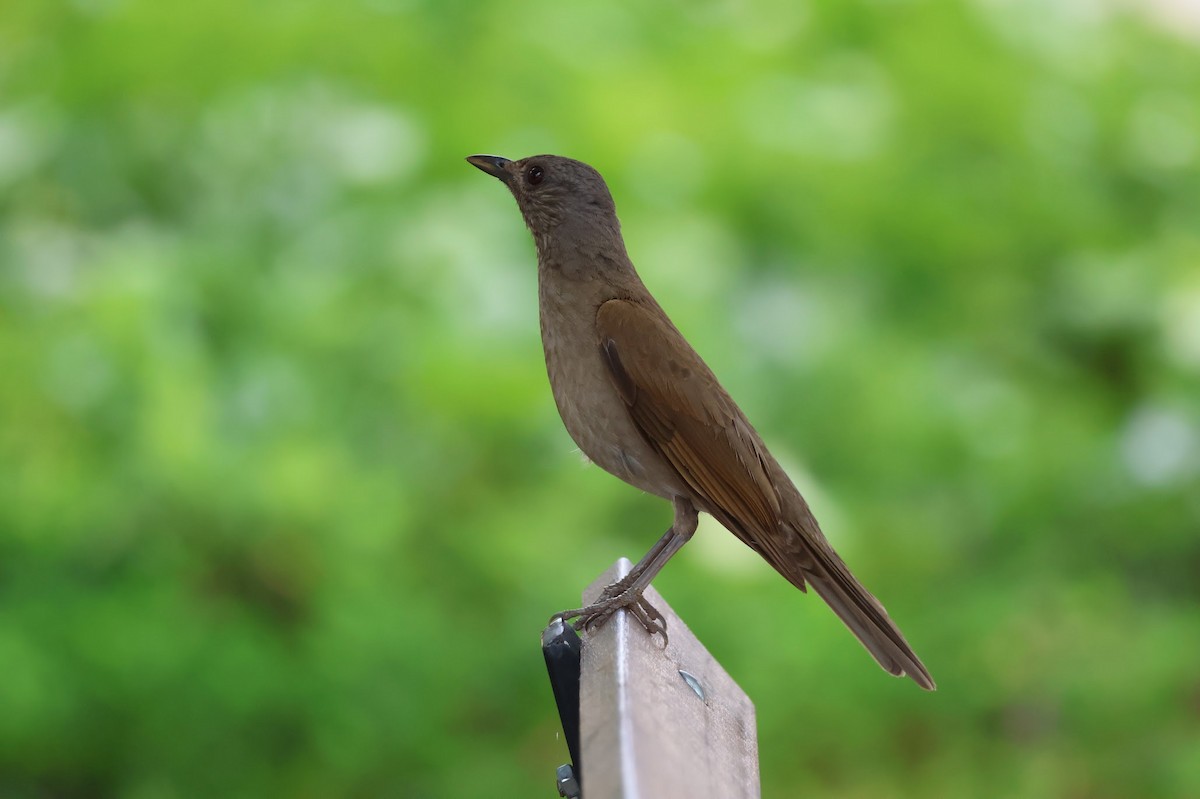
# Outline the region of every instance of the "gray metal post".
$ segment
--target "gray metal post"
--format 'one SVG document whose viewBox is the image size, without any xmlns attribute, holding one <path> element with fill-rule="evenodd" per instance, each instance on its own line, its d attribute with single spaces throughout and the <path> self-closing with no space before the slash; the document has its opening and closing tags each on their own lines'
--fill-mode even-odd
<svg viewBox="0 0 1200 799">
<path fill-rule="evenodd" d="M 752 702 L 652 587 L 645 595 L 666 618 L 670 644 L 664 647 L 661 636 L 652 637 L 624 612 L 618 612 L 604 627 L 584 635 L 580 689 L 580 735 L 584 799 L 752 799 L 760 796 L 755 710 Z M 622 558 L 583 593 L 584 604 L 594 601 L 604 587 L 628 573 L 630 562 Z"/>
</svg>

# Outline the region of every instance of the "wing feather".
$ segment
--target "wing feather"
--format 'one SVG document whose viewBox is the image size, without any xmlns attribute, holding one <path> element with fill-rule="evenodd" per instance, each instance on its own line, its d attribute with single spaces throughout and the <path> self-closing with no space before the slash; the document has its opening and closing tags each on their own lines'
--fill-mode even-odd
<svg viewBox="0 0 1200 799">
<path fill-rule="evenodd" d="M 761 538 L 778 531 L 781 521 L 780 501 L 748 422 L 701 359 L 659 309 L 625 300 L 610 300 L 599 308 L 597 318 L 600 346 L 617 387 L 628 406 L 632 418 L 650 445 L 676 469 L 705 509 L 724 522 L 733 521 L 732 531 L 761 553 Z"/>
<path fill-rule="evenodd" d="M 802 591 L 810 583 L 884 668 L 893 674 L 907 674 L 925 689 L 935 687 L 931 677 L 882 606 L 854 577 L 825 539 L 802 497 L 768 453 L 744 416 L 701 359 L 656 304 L 619 299 L 604 302 L 597 310 L 599 345 L 615 385 L 644 440 L 682 477 L 699 509 L 708 512 Z M 782 485 L 788 494 L 781 499 L 777 485 Z"/>
</svg>

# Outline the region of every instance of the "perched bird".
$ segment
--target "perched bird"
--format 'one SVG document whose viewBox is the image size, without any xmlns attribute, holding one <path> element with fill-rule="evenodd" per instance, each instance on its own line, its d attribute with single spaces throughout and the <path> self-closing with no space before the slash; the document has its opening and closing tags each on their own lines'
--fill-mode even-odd
<svg viewBox="0 0 1200 799">
<path fill-rule="evenodd" d="M 536 244 L 542 341 L 553 396 L 568 433 L 591 461 L 631 485 L 674 503 L 674 524 L 624 578 L 606 588 L 595 604 L 554 615 L 584 628 L 602 625 L 619 609 L 627 609 L 649 632 L 666 634 L 664 617 L 643 597 L 643 590 L 696 530 L 699 512 L 709 513 L 803 592 L 811 584 L 887 672 L 911 677 L 923 689 L 934 690 L 935 682 L 879 602 L 853 576 L 825 538 L 808 505 L 744 415 L 643 284 L 627 254 L 612 196 L 600 174 L 588 164 L 560 156 L 540 155 L 513 161 L 493 155 L 468 156 L 469 163 L 502 181 L 512 193 Z"/>
</svg>

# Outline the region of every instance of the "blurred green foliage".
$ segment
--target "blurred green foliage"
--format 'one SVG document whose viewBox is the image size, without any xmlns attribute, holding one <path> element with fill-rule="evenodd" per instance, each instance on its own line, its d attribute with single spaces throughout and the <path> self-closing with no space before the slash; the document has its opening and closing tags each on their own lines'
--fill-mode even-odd
<svg viewBox="0 0 1200 799">
<path fill-rule="evenodd" d="M 555 414 L 540 363 L 532 246 L 507 193 L 461 160 L 473 152 L 557 152 L 590 161 L 608 177 L 642 275 L 786 463 L 852 568 L 886 603 L 940 684 L 933 696 L 883 675 L 819 600 L 801 595 L 711 523 L 656 583 L 757 704 L 765 796 L 1200 797 L 1200 26 L 1185 4 L 968 0 L 507 3 L 77 0 L 5 0 L 0 22 L 0 797 L 551 797 L 553 767 L 566 759 L 536 642 L 543 622 L 620 554 L 638 558 L 668 524 L 669 508 L 580 463 Z"/>
</svg>

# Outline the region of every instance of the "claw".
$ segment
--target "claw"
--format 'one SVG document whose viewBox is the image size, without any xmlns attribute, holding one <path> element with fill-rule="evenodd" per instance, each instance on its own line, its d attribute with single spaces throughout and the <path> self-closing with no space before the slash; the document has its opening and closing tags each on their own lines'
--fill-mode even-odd
<svg viewBox="0 0 1200 799">
<path fill-rule="evenodd" d="M 657 633 L 662 635 L 665 647 L 669 641 L 666 629 L 666 621 L 659 611 L 640 596 L 638 601 L 627 608 L 634 617 L 652 637 Z"/>
<path fill-rule="evenodd" d="M 662 635 L 665 645 L 668 640 L 665 617 L 639 592 L 631 591 L 621 580 L 604 588 L 597 602 L 582 608 L 562 611 L 553 615 L 549 621 L 561 620 L 565 622 L 575 618 L 574 626 L 576 630 L 586 630 L 599 629 L 605 625 L 618 609 L 626 609 L 641 626 L 652 636 L 657 633 Z"/>
</svg>

